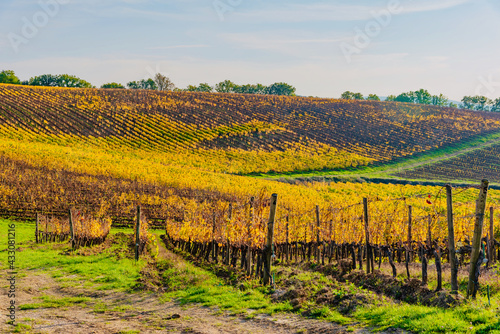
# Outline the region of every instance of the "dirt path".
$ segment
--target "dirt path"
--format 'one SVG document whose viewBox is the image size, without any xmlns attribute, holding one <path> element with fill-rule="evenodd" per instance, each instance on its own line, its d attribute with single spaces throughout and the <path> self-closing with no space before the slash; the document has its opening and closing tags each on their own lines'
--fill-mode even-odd
<svg viewBox="0 0 500 334">
<path fill-rule="evenodd" d="M 54 299 L 69 297 L 87 297 L 91 300 L 83 304 L 72 304 L 75 306 L 52 308 L 41 308 L 26 310 L 16 310 L 17 322 L 31 327 L 28 333 L 69 333 L 73 334 L 108 333 L 248 333 L 346 333 L 348 328 L 336 324 L 305 318 L 291 314 L 282 314 L 271 316 L 261 314 L 247 320 L 244 316 L 235 316 L 224 312 L 220 312 L 215 308 L 209 308 L 198 305 L 182 306 L 175 302 L 160 303 L 161 294 L 144 292 L 132 293 L 109 291 L 98 291 L 82 287 L 83 283 L 65 287 L 46 273 L 30 271 L 24 278 L 21 274 L 17 284 L 16 304 L 21 305 L 41 302 L 39 297 L 48 296 Z M 180 266 L 184 265 L 184 260 L 160 246 L 160 257 L 173 259 Z M 0 289 L 0 305 L 8 305 L 7 288 L 3 285 Z M 0 326 L 0 333 L 12 333 L 14 328 L 1 321 Z M 368 331 L 360 329 L 356 333 L 367 333 Z"/>
<path fill-rule="evenodd" d="M 120 292 L 97 292 L 74 289 L 61 288 L 59 284 L 45 274 L 41 274 L 23 278 L 18 284 L 22 290 L 17 299 L 20 304 L 37 303 L 41 301 L 36 298 L 44 294 L 57 298 L 82 295 L 93 299 L 85 305 L 75 306 L 67 308 L 44 308 L 29 310 L 18 310 L 17 315 L 20 323 L 30 325 L 33 333 L 80 333 L 84 334 L 97 333 L 117 333 L 136 330 L 136 333 L 286 333 L 300 332 L 305 333 L 343 333 L 346 329 L 334 324 L 304 319 L 297 316 L 283 315 L 273 317 L 261 316 L 248 320 L 241 317 L 217 313 L 217 309 L 211 309 L 197 305 L 193 306 L 183 307 L 173 302 L 160 303 L 158 294 L 138 293 L 129 294 Z M 8 333 L 14 330 L 2 322 L 1 333 Z M 3 290 L 0 304 L 6 305 L 6 294 Z M 106 312 L 97 308 L 102 304 L 106 305 Z"/>
<path fill-rule="evenodd" d="M 90 300 L 80 304 L 72 303 L 70 307 L 38 308 L 26 310 L 16 310 L 17 323 L 26 325 L 31 327 L 23 330 L 27 333 L 115 334 L 122 333 L 185 333 L 308 333 L 369 333 L 369 329 L 363 328 L 353 329 L 357 324 L 346 326 L 302 317 L 294 314 L 260 315 L 248 318 L 242 315 L 235 316 L 217 309 L 196 305 L 182 306 L 174 301 L 160 302 L 161 293 L 152 293 L 144 292 L 130 293 L 114 291 L 100 291 L 83 287 L 85 282 L 68 285 L 57 281 L 44 271 L 25 271 L 26 275 L 18 275 L 16 299 L 17 306 L 43 302 L 39 297 L 46 296 L 55 299 L 74 297 L 86 297 Z M 180 268 L 185 267 L 185 260 L 169 251 L 159 242 L 159 257 L 170 260 Z M 0 291 L 0 305 L 8 305 L 7 286 L 1 286 Z M 12 333 L 15 329 L 4 321 L 0 323 L 0 333 Z M 395 330 L 390 333 L 401 333 L 403 331 Z"/>
</svg>

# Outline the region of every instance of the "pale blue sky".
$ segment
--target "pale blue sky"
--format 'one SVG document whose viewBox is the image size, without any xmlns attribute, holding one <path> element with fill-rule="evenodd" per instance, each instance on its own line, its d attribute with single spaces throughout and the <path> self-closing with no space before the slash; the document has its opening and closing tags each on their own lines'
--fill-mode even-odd
<svg viewBox="0 0 500 334">
<path fill-rule="evenodd" d="M 451 99 L 459 100 L 462 96 L 479 93 L 500 98 L 500 0 L 414 0 L 274 1 L 246 0 L 1 0 L 0 5 L 0 69 L 13 69 L 22 80 L 40 74 L 75 74 L 97 86 L 112 81 L 123 83 L 148 77 L 157 72 L 169 75 L 178 87 L 206 82 L 212 85 L 227 78 L 239 84 L 285 81 L 295 86 L 299 95 L 338 97 L 345 90 L 386 95 L 424 88 L 433 93 L 443 93 Z M 356 33 L 367 29 L 370 41 L 355 45 Z M 384 14 L 380 23 L 375 19 L 376 13 L 390 13 L 390 17 Z M 344 55 L 342 48 L 351 50 L 349 58 Z M 35 24 L 37 31 L 29 30 L 30 24 Z"/>
</svg>

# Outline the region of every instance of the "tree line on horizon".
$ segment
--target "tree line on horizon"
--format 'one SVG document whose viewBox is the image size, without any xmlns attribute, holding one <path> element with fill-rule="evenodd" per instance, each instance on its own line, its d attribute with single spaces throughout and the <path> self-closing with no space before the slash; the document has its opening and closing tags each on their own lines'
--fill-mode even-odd
<svg viewBox="0 0 500 334">
<path fill-rule="evenodd" d="M 127 82 L 126 87 L 120 83 L 112 82 L 104 84 L 100 87 L 106 89 L 139 89 L 163 91 L 217 92 L 222 93 L 276 95 L 295 96 L 296 88 L 284 82 L 280 82 L 267 86 L 260 84 L 251 84 L 239 85 L 229 80 L 222 81 L 212 86 L 207 83 L 201 83 L 197 86 L 193 85 L 188 85 L 186 89 L 177 88 L 170 78 L 159 73 L 152 78 Z M 404 92 L 398 95 L 390 95 L 386 97 L 384 101 L 400 102 L 466 109 L 470 110 L 500 112 L 500 98 L 493 100 L 483 96 L 464 96 L 459 105 L 451 101 L 443 94 L 433 95 L 423 88 L 416 91 Z M 92 84 L 82 79 L 72 75 L 65 74 L 59 75 L 45 74 L 33 77 L 25 81 L 21 81 L 12 70 L 4 70 L 0 72 L 0 83 L 29 85 L 34 86 L 64 87 L 83 88 L 96 88 Z M 382 101 L 376 94 L 369 94 L 365 99 L 364 94 L 346 91 L 341 94 L 341 99 L 358 100 Z"/>
<path fill-rule="evenodd" d="M 443 94 L 433 95 L 424 89 L 422 89 L 415 91 L 405 92 L 398 95 L 388 95 L 384 101 L 431 105 L 443 107 L 459 108 L 480 111 L 485 111 L 500 112 L 500 98 L 493 100 L 486 97 L 477 95 L 475 96 L 464 96 L 459 105 L 451 101 L 445 96 Z M 370 94 L 365 98 L 362 93 L 357 93 L 346 91 L 339 97 L 342 99 L 378 101 L 382 100 L 375 94 Z"/>
<path fill-rule="evenodd" d="M 252 84 L 238 85 L 229 80 L 225 80 L 211 87 L 208 83 L 201 83 L 197 86 L 193 85 L 188 85 L 186 89 L 177 88 L 170 78 L 159 73 L 157 73 L 153 78 L 131 81 L 127 83 L 126 87 L 120 83 L 112 82 L 104 84 L 99 88 L 110 89 L 139 89 L 163 91 L 219 92 L 224 93 L 254 94 L 295 96 L 296 88 L 284 82 L 278 82 L 267 86 L 260 84 Z M 5 70 L 0 73 L 0 83 L 29 85 L 34 86 L 62 87 L 83 88 L 96 88 L 92 84 L 82 79 L 72 75 L 65 74 L 59 75 L 45 74 L 33 77 L 26 81 L 22 81 L 15 75 L 14 71 L 9 70 Z"/>
</svg>

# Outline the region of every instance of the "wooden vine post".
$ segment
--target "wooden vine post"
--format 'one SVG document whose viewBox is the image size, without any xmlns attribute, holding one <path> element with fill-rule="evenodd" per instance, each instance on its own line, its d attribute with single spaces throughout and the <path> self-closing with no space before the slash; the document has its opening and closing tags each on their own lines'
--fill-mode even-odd
<svg viewBox="0 0 500 334">
<path fill-rule="evenodd" d="M 35 235 L 35 240 L 38 245 L 39 242 L 39 214 L 40 213 L 36 212 L 36 218 Z"/>
<path fill-rule="evenodd" d="M 216 242 L 215 238 L 216 226 L 216 214 L 215 209 L 214 207 L 213 217 L 212 236 L 212 250 L 211 248 L 212 256 L 212 260 L 215 261 L 216 259 Z"/>
<path fill-rule="evenodd" d="M 288 264 L 289 260 L 289 225 L 289 217 L 287 213 L 286 218 L 286 238 L 285 251 L 286 261 Z"/>
<path fill-rule="evenodd" d="M 225 263 L 225 265 L 229 265 L 229 258 L 230 248 L 229 229 L 229 224 L 231 223 L 232 217 L 232 203 L 229 204 L 228 213 L 228 219 L 226 227 L 226 239 L 227 237 L 226 244 Z M 249 252 L 249 249 L 246 251 Z"/>
<path fill-rule="evenodd" d="M 277 200 L 278 194 L 272 194 L 271 201 L 269 219 L 268 223 L 267 240 L 265 251 L 264 268 L 264 273 L 263 282 L 265 286 L 271 282 L 273 285 L 271 274 L 271 259 L 273 251 L 272 249 L 273 245 L 274 226 L 277 204 Z"/>
<path fill-rule="evenodd" d="M 478 286 L 477 279 L 477 275 L 476 271 L 479 271 L 478 260 L 480 254 L 481 248 L 481 240 L 483 228 L 484 216 L 488 188 L 489 182 L 484 178 L 481 182 L 480 191 L 478 197 L 476 201 L 475 223 L 473 239 L 472 244 L 472 251 L 468 285 L 467 290 L 467 299 L 471 296 L 475 297 L 477 290 Z"/>
<path fill-rule="evenodd" d="M 137 261 L 139 260 L 140 244 L 140 228 L 141 220 L 140 222 L 141 212 L 141 208 L 138 204 L 137 208 L 136 221 L 136 233 L 135 254 L 135 260 Z"/>
<path fill-rule="evenodd" d="M 45 219 L 45 229 L 44 233 L 45 237 L 45 242 L 48 242 L 48 221 L 49 220 Z M 42 236 L 42 242 L 43 240 L 43 234 Z"/>
<path fill-rule="evenodd" d="M 457 278 L 458 272 L 458 261 L 456 257 L 455 244 L 454 225 L 453 216 L 452 193 L 452 189 L 451 185 L 447 184 L 446 186 L 447 204 L 447 213 L 448 235 L 448 243 L 449 255 L 451 270 L 451 293 L 458 293 L 458 282 Z"/>
<path fill-rule="evenodd" d="M 254 216 L 254 202 L 255 198 L 251 196 L 249 206 L 249 216 L 248 231 L 247 229 L 248 235 L 248 244 L 247 259 L 246 263 L 247 265 L 246 269 L 247 271 L 247 275 L 250 276 L 251 275 L 252 259 L 251 251 L 252 239 L 251 240 L 252 231 Z"/>
<path fill-rule="evenodd" d="M 489 232 L 489 236 L 488 241 L 489 239 L 488 250 L 488 264 L 491 265 L 494 263 L 494 259 L 495 255 L 494 248 L 495 241 L 494 240 L 494 209 L 491 205 L 490 210 L 490 221 Z"/>
<path fill-rule="evenodd" d="M 406 254 L 405 254 L 407 277 L 410 278 L 409 265 L 410 260 L 411 262 L 410 254 L 411 250 L 412 238 L 412 205 L 408 206 L 408 226 L 407 243 Z"/>
<path fill-rule="evenodd" d="M 69 209 L 69 219 L 70 233 L 71 243 L 71 247 L 74 251 L 75 247 L 75 243 L 74 226 L 72 216 L 72 211 L 73 210 Z"/>
<path fill-rule="evenodd" d="M 432 235 L 431 231 L 432 219 L 431 215 L 429 215 L 428 218 L 427 236 L 427 247 L 430 249 L 432 245 L 431 246 L 432 240 Z"/>
<path fill-rule="evenodd" d="M 441 257 L 441 253 L 439 245 L 438 244 L 436 248 L 434 251 L 435 263 L 437 274 L 437 284 L 436 291 L 441 291 L 442 289 L 442 276 Z"/>
<path fill-rule="evenodd" d="M 364 216 L 365 237 L 366 241 L 366 256 L 367 262 L 366 266 L 367 274 L 371 273 L 370 272 L 370 263 L 371 249 L 369 241 L 369 226 L 368 205 L 368 200 L 367 198 L 363 198 Z"/>
<path fill-rule="evenodd" d="M 316 249 L 315 248 L 316 252 L 315 253 L 318 264 L 320 263 L 320 210 L 319 205 L 316 205 Z"/>
<path fill-rule="evenodd" d="M 329 263 L 331 263 L 333 255 L 333 244 L 334 240 L 333 235 L 333 225 L 334 213 L 332 209 L 332 217 L 329 223 L 329 245 L 328 249 Z"/>
</svg>

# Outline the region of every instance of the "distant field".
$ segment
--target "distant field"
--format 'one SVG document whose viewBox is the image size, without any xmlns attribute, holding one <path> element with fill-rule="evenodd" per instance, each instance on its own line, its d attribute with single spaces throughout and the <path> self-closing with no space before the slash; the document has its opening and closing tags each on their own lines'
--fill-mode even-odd
<svg viewBox="0 0 500 334">
<path fill-rule="evenodd" d="M 485 178 L 491 182 L 500 183 L 500 144 L 496 144 L 451 158 L 440 162 L 423 166 L 418 168 L 406 170 L 394 175 L 401 177 L 413 179 L 429 179 L 434 180 L 436 179 L 450 181 L 456 180 L 475 181 Z"/>
</svg>

